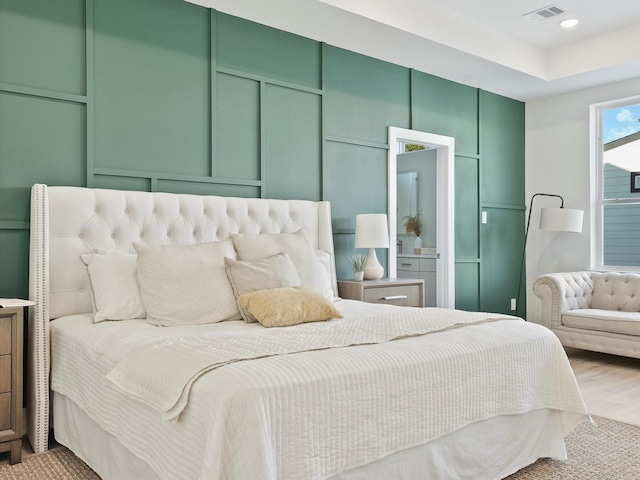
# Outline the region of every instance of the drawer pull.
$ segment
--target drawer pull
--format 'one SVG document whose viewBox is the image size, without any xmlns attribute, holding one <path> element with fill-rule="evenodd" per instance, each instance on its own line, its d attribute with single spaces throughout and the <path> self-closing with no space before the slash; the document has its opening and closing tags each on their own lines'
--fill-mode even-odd
<svg viewBox="0 0 640 480">
<path fill-rule="evenodd" d="M 409 297 L 406 295 L 393 295 L 395 296 L 390 296 L 382 297 L 382 300 L 393 300 L 406 299 Z"/>
<path fill-rule="evenodd" d="M 412 264 L 410 263 L 401 263 L 401 266 L 412 266 Z"/>
</svg>

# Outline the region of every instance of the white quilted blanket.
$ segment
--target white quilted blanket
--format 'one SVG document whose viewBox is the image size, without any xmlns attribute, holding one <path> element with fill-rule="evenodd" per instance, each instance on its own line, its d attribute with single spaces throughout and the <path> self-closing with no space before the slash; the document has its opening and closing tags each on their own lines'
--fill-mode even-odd
<svg viewBox="0 0 640 480">
<path fill-rule="evenodd" d="M 255 329 L 241 336 L 234 332 L 228 333 L 211 332 L 162 340 L 139 348 L 128 354 L 106 377 L 121 391 L 162 412 L 162 418 L 175 421 L 186 406 L 191 386 L 200 376 L 208 371 L 234 362 L 308 351 L 379 343 L 441 331 L 453 328 L 505 319 L 520 320 L 515 317 L 441 309 L 410 308 L 369 317 L 303 324 L 285 328 Z"/>
<path fill-rule="evenodd" d="M 87 317 L 75 316 L 52 321 L 52 389 L 70 398 L 133 453 L 151 466 L 162 480 L 230 480 L 325 479 L 396 452 L 435 439 L 471 423 L 503 414 L 517 414 L 545 408 L 566 412 L 566 431 L 573 427 L 576 415 L 586 413 L 572 370 L 557 338 L 546 328 L 511 318 L 476 324 L 482 318 L 456 311 L 461 319 L 452 323 L 473 323 L 461 328 L 447 328 L 439 310 L 425 309 L 434 316 L 434 333 L 375 344 L 301 352 L 233 362 L 212 370 L 191 385 L 187 404 L 176 423 L 162 420 L 158 411 L 119 391 L 105 376 L 124 360 L 135 357 L 144 345 L 164 345 L 179 338 L 195 338 L 197 333 L 210 337 L 216 332 L 226 338 L 260 336 L 261 325 L 227 321 L 213 326 L 158 328 L 139 321 L 91 323 Z M 336 303 L 348 322 L 364 323 L 358 302 L 341 301 Z M 372 313 L 388 313 L 394 309 L 386 306 Z M 408 330 L 393 335 L 414 335 Z M 332 321 L 321 328 L 332 329 Z M 183 370 L 177 363 L 175 373 Z"/>
</svg>

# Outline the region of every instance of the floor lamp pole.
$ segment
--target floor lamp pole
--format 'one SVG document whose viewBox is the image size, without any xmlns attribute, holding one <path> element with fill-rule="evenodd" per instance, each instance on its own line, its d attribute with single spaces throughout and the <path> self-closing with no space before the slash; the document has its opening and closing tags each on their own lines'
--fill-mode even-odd
<svg viewBox="0 0 640 480">
<path fill-rule="evenodd" d="M 528 218 L 526 226 L 520 269 L 517 294 L 516 301 L 516 315 L 518 315 L 520 311 L 520 305 L 521 303 L 520 298 L 522 286 L 522 279 L 524 270 L 527 240 L 528 236 L 531 217 L 532 209 L 533 204 L 535 197 L 540 196 L 555 197 L 561 199 L 561 204 L 560 208 L 564 208 L 564 199 L 560 195 L 540 193 L 535 193 L 531 198 L 529 207 Z M 525 312 L 526 315 L 526 309 Z"/>
</svg>

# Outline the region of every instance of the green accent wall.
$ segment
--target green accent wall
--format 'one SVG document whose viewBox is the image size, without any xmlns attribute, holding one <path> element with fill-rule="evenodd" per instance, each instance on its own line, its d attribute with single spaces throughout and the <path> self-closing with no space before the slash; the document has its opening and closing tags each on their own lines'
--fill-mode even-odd
<svg viewBox="0 0 640 480">
<path fill-rule="evenodd" d="M 480 181 L 479 185 L 480 193 L 481 210 L 487 212 L 487 224 L 481 224 L 480 249 L 481 266 L 480 275 L 480 310 L 510 313 L 510 299 L 518 297 L 517 289 L 524 241 L 525 210 L 524 201 L 524 166 L 523 155 L 525 143 L 524 134 L 524 104 L 489 92 L 479 91 L 479 108 Z M 524 287 L 518 304 L 522 305 L 526 300 Z M 523 316 L 526 309 L 520 309 Z"/>
<path fill-rule="evenodd" d="M 332 204 L 338 277 L 350 277 L 349 256 L 353 254 L 355 214 L 387 211 L 387 128 L 393 125 L 456 137 L 456 306 L 471 310 L 493 310 L 507 313 L 516 268 L 513 260 L 522 247 L 524 216 L 524 107 L 522 103 L 424 73 L 398 66 L 177 0 L 0 0 L 0 266 L 0 297 L 26 297 L 28 281 L 29 194 L 32 183 L 251 197 L 329 200 Z M 489 224 L 480 224 L 481 210 L 489 208 Z M 386 264 L 386 250 L 378 252 L 382 264 Z"/>
</svg>

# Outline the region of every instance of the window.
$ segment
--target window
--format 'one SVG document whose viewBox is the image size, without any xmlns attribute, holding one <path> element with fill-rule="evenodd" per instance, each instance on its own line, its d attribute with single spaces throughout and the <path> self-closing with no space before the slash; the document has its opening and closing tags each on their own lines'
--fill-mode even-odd
<svg viewBox="0 0 640 480">
<path fill-rule="evenodd" d="M 593 106 L 592 113 L 595 117 L 596 141 L 595 149 L 597 162 L 596 173 L 597 177 L 595 251 L 594 268 L 613 269 L 640 270 L 640 97 Z"/>
</svg>

